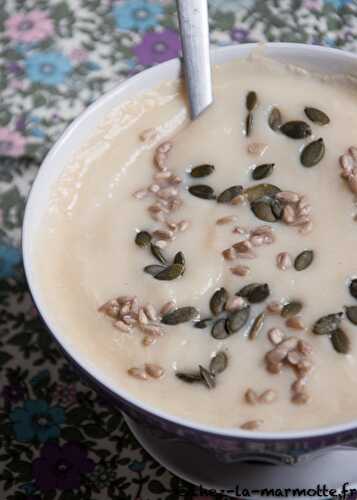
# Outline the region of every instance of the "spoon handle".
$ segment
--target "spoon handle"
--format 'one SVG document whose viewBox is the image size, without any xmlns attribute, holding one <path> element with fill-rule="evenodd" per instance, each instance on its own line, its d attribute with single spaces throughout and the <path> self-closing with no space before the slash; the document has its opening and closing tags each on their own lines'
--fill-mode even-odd
<svg viewBox="0 0 357 500">
<path fill-rule="evenodd" d="M 209 32 L 207 0 L 176 0 L 178 12 L 183 54 L 183 58 L 185 79 L 189 97 L 191 115 L 192 119 L 196 118 L 213 102 L 209 46 Z"/>
</svg>

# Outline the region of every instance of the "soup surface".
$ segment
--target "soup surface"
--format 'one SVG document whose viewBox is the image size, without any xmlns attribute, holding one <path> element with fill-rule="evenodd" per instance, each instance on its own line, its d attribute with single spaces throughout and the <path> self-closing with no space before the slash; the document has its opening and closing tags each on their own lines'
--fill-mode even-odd
<svg viewBox="0 0 357 500">
<path fill-rule="evenodd" d="M 197 121 L 190 123 L 180 82 L 164 82 L 157 88 L 114 109 L 97 130 L 91 142 L 80 150 L 54 187 L 48 212 L 41 223 L 33 252 L 43 300 L 61 335 L 107 382 L 153 408 L 200 423 L 265 431 L 297 430 L 342 423 L 357 418 L 357 312 L 357 281 L 357 228 L 355 198 L 357 187 L 353 144 L 357 144 L 357 84 L 348 77 L 326 78 L 256 56 L 214 68 L 214 103 Z"/>
</svg>

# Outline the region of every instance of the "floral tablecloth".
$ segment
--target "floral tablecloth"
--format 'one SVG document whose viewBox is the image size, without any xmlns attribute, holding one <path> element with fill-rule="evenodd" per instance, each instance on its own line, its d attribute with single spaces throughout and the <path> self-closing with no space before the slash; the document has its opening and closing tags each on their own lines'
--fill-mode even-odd
<svg viewBox="0 0 357 500">
<path fill-rule="evenodd" d="M 147 454 L 130 434 L 120 414 L 106 405 L 73 371 L 44 327 L 31 302 L 22 268 L 20 246 L 21 226 L 26 197 L 43 157 L 68 124 L 91 102 L 125 78 L 147 67 L 176 56 L 180 49 L 174 1 L 167 0 L 2 0 L 0 16 L 0 500 L 17 500 L 178 499 L 177 491 L 186 499 L 203 499 L 194 487 L 174 477 Z M 357 0 L 209 0 L 211 44 L 220 45 L 253 41 L 289 41 L 328 45 L 357 51 Z"/>
</svg>

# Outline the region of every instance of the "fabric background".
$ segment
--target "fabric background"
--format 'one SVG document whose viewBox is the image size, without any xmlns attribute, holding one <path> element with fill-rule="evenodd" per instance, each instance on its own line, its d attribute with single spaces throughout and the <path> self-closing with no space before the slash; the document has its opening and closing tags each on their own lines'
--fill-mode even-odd
<svg viewBox="0 0 357 500">
<path fill-rule="evenodd" d="M 178 499 L 177 491 L 187 492 L 179 498 L 202 500 L 212 497 L 199 497 L 194 487 L 174 477 L 151 458 L 132 437 L 120 415 L 108 406 L 81 381 L 65 360 L 44 327 L 31 302 L 22 270 L 20 247 L 21 226 L 26 197 L 43 157 L 68 124 L 90 103 L 123 79 L 145 68 L 176 56 L 180 49 L 174 1 L 168 0 L 2 0 L 0 13 L 0 500 L 72 500 L 127 499 L 141 500 Z M 254 41 L 286 41 L 327 45 L 353 51 L 357 50 L 357 0 L 210 0 L 210 35 L 213 46 Z"/>
</svg>

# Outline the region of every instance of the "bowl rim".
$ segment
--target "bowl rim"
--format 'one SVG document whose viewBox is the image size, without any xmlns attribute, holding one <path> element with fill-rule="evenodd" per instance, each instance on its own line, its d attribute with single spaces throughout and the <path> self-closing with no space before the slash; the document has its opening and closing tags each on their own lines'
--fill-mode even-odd
<svg viewBox="0 0 357 500">
<path fill-rule="evenodd" d="M 125 92 L 135 83 L 155 76 L 156 84 L 168 78 L 159 75 L 169 72 L 176 75 L 180 70 L 180 58 L 175 58 L 147 69 L 131 77 L 124 80 L 91 104 L 67 127 L 59 138 L 52 146 L 42 162 L 31 188 L 27 199 L 22 226 L 22 251 L 25 274 L 32 299 L 49 331 L 74 364 L 107 391 L 138 411 L 164 421 L 168 424 L 218 437 L 259 442 L 298 441 L 317 438 L 324 439 L 334 435 L 350 433 L 357 430 L 357 419 L 352 421 L 340 424 L 294 431 L 266 432 L 246 431 L 237 427 L 219 427 L 192 421 L 186 418 L 176 416 L 154 408 L 132 396 L 125 390 L 116 387 L 100 373 L 93 373 L 95 367 L 88 367 L 86 360 L 82 359 L 81 354 L 70 347 L 69 343 L 65 341 L 49 316 L 45 306 L 40 297 L 40 290 L 35 285 L 32 269 L 30 251 L 32 210 L 38 190 L 40 179 L 45 176 L 52 159 L 62 148 L 70 136 L 76 131 L 78 127 L 107 102 Z M 309 53 L 316 55 L 329 55 L 356 63 L 357 71 L 357 54 L 350 53 L 339 49 L 309 44 L 272 42 L 263 44 L 257 43 L 250 43 L 239 45 L 229 45 L 212 48 L 211 53 L 213 61 L 222 54 L 227 56 L 229 61 L 235 57 L 246 57 L 253 49 L 264 47 L 269 55 L 276 50 L 286 52 L 297 51 Z"/>
</svg>

